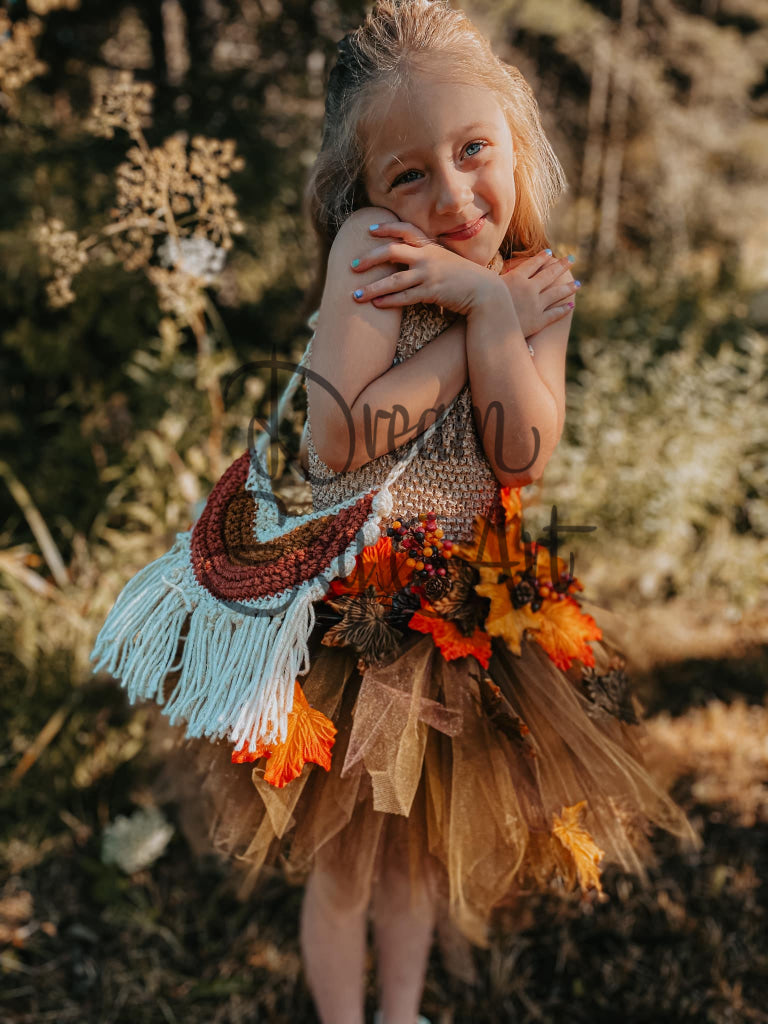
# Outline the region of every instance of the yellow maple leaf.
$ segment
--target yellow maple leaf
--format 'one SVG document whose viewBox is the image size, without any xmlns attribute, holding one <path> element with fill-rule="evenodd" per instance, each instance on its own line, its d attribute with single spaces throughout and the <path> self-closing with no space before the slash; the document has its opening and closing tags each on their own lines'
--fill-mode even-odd
<svg viewBox="0 0 768 1024">
<path fill-rule="evenodd" d="M 591 884 L 602 894 L 599 864 L 605 852 L 597 846 L 589 832 L 585 830 L 579 820 L 581 813 L 587 806 L 587 801 L 583 800 L 575 805 L 563 808 L 560 818 L 553 813 L 553 833 L 573 857 L 581 890 L 585 893 Z"/>
<path fill-rule="evenodd" d="M 489 598 L 491 603 L 485 622 L 485 629 L 491 635 L 503 638 L 510 650 L 517 655 L 521 655 L 521 643 L 526 629 L 536 629 L 542 624 L 542 612 L 532 612 L 530 605 L 526 604 L 519 608 L 514 607 L 507 584 L 503 581 L 499 583 L 487 581 L 476 585 L 475 590 L 478 595 Z"/>
<path fill-rule="evenodd" d="M 311 708 L 300 685 L 296 681 L 293 706 L 288 715 L 286 740 L 268 745 L 258 742 L 256 752 L 249 752 L 246 745 L 233 752 L 232 763 L 241 763 L 265 757 L 269 758 L 264 777 L 265 781 L 280 788 L 301 774 L 304 764 L 308 762 L 315 763 L 330 771 L 331 761 L 331 752 L 337 730 L 332 721 L 319 710 Z"/>
<path fill-rule="evenodd" d="M 545 600 L 538 615 L 538 621 L 532 629 L 531 637 L 544 649 L 556 666 L 564 671 L 569 669 L 574 659 L 581 661 L 585 666 L 592 667 L 595 663 L 594 653 L 589 643 L 590 640 L 601 640 L 602 631 L 593 618 L 581 610 L 575 599 L 569 597 L 561 601 Z"/>
</svg>

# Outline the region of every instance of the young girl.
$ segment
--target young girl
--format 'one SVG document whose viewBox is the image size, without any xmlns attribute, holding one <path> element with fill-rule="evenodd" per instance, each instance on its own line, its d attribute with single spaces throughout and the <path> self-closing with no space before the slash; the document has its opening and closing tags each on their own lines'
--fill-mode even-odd
<svg viewBox="0 0 768 1024">
<path fill-rule="evenodd" d="M 372 916 L 381 1002 L 376 1019 L 383 1024 L 414 1024 L 435 925 L 454 971 L 459 938 L 483 946 L 493 909 L 551 885 L 602 898 L 601 867 L 610 861 L 646 880 L 651 823 L 696 844 L 687 818 L 647 773 L 640 751 L 641 726 L 620 658 L 575 599 L 580 586 L 557 553 L 555 534 L 537 545 L 522 529 L 519 488 L 540 477 L 563 431 L 565 359 L 576 282 L 546 246 L 545 219 L 566 181 L 543 131 L 535 99 L 519 71 L 500 62 L 465 16 L 439 0 L 381 0 L 360 29 L 343 39 L 329 85 L 322 147 L 309 182 L 312 213 L 322 250 L 322 301 L 306 363 L 308 402 L 306 456 L 315 512 L 285 539 L 267 540 L 253 525 L 253 480 L 231 471 L 217 488 L 191 538 L 194 581 L 172 560 L 148 569 L 142 585 L 118 601 L 96 653 L 136 696 L 156 696 L 171 719 L 186 721 L 188 736 L 209 736 L 183 748 L 198 761 L 197 805 L 207 802 L 214 842 L 250 867 L 252 881 L 279 858 L 289 879 L 306 882 L 300 937 L 308 985 L 323 1024 L 362 1024 L 368 914 Z M 375 520 L 375 533 L 313 597 L 306 647 L 300 646 L 298 616 L 274 645 L 306 654 L 291 701 L 245 728 L 249 695 L 234 700 L 238 637 L 251 635 L 249 687 L 264 687 L 268 627 L 206 605 L 206 619 L 194 614 L 201 586 L 231 602 L 263 591 L 231 589 L 231 580 L 261 583 L 273 566 L 309 562 L 363 501 Z M 135 610 L 155 586 L 152 614 Z M 185 622 L 188 633 L 176 665 L 170 665 Z M 137 667 L 154 665 L 150 687 Z"/>
</svg>

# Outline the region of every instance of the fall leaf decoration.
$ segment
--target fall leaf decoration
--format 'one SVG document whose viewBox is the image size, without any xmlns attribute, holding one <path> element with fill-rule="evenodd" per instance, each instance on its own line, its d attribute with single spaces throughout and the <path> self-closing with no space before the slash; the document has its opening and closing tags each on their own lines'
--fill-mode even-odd
<svg viewBox="0 0 768 1024">
<path fill-rule="evenodd" d="M 361 594 L 371 586 L 377 595 L 384 597 L 391 596 L 408 585 L 413 574 L 413 569 L 407 565 L 407 555 L 403 552 L 394 551 L 390 536 L 383 536 L 375 544 L 367 546 L 356 557 L 354 570 L 346 577 L 332 580 L 330 587 L 329 597 L 334 595 Z"/>
<path fill-rule="evenodd" d="M 535 630 L 540 626 L 542 619 L 541 613 L 532 612 L 530 604 L 524 604 L 516 609 L 511 600 L 509 586 L 503 578 L 501 583 L 489 582 L 478 584 L 475 589 L 478 594 L 490 599 L 490 607 L 485 624 L 489 635 L 501 637 L 513 653 L 521 655 L 521 642 L 526 630 Z"/>
<path fill-rule="evenodd" d="M 484 622 L 487 611 L 487 602 L 476 594 L 475 586 L 479 578 L 477 570 L 461 558 L 452 558 L 449 564 L 447 575 L 451 586 L 446 594 L 436 599 L 431 598 L 428 591 L 426 596 L 435 612 L 443 618 L 454 622 L 465 636 L 469 636 Z"/>
<path fill-rule="evenodd" d="M 573 857 L 581 889 L 585 893 L 591 884 L 602 894 L 599 864 L 605 852 L 597 846 L 589 832 L 585 830 L 579 820 L 581 813 L 587 806 L 587 801 L 583 800 L 572 806 L 563 808 L 561 818 L 553 814 L 553 833 Z"/>
<path fill-rule="evenodd" d="M 530 737 L 530 730 L 523 720 L 514 712 L 510 704 L 503 695 L 499 686 L 488 676 L 474 676 L 478 680 L 479 704 L 482 711 L 496 727 L 510 740 L 523 748 L 527 756 L 533 758 L 537 756 L 533 743 Z"/>
<path fill-rule="evenodd" d="M 288 714 L 287 734 L 285 742 L 268 745 L 259 742 L 255 751 L 250 752 L 246 743 L 232 753 L 232 763 L 247 763 L 265 756 L 268 760 L 264 780 L 280 789 L 301 774 L 305 763 L 312 762 L 330 771 L 331 761 L 331 749 L 334 743 L 337 730 L 332 721 L 319 710 L 311 708 L 300 685 L 295 682 L 293 709 Z"/>
<path fill-rule="evenodd" d="M 587 667 L 582 671 L 581 680 L 583 691 L 590 701 L 587 711 L 593 718 L 609 714 L 629 724 L 640 724 L 632 699 L 629 678 L 625 672 L 626 660 L 619 655 L 613 658 L 606 673 L 598 674 L 594 667 Z"/>
<path fill-rule="evenodd" d="M 522 527 L 522 505 L 520 488 L 502 487 L 500 493 L 500 498 L 505 514 L 505 521 L 509 530 L 520 532 Z M 519 535 L 516 539 L 515 547 L 519 544 Z"/>
<path fill-rule="evenodd" d="M 423 601 L 421 610 L 414 613 L 409 622 L 409 628 L 427 634 L 431 634 L 434 642 L 445 660 L 449 661 L 467 656 L 473 656 L 487 669 L 490 659 L 491 653 L 491 640 L 489 635 L 478 626 L 469 637 L 465 636 L 454 622 L 443 619 L 432 610 L 427 602 Z"/>
<path fill-rule="evenodd" d="M 328 646 L 353 646 L 365 663 L 381 663 L 396 653 L 399 642 L 403 636 L 402 632 L 390 625 L 386 618 L 389 609 L 379 600 L 374 586 L 369 586 L 362 594 L 349 593 L 335 599 L 326 599 L 328 604 L 343 616 L 341 620 L 330 627 L 323 636 L 322 643 Z"/>
<path fill-rule="evenodd" d="M 544 602 L 538 624 L 532 629 L 532 637 L 546 652 L 558 668 L 567 671 L 575 658 L 589 667 L 594 666 L 594 653 L 588 641 L 601 639 L 602 632 L 592 617 L 581 611 L 575 599 L 569 598 L 562 602 Z"/>
<path fill-rule="evenodd" d="M 520 544 L 521 530 L 513 528 L 501 527 L 491 523 L 483 516 L 477 515 L 473 523 L 473 539 L 472 543 L 458 545 L 457 555 L 478 570 L 482 581 L 497 582 L 501 575 L 510 576 L 517 570 L 525 569 L 526 562 L 526 552 Z"/>
<path fill-rule="evenodd" d="M 520 655 L 522 642 L 526 634 L 541 646 L 559 669 L 568 670 L 575 659 L 587 666 L 594 666 L 594 655 L 589 641 L 602 639 L 602 633 L 592 617 L 583 612 L 571 592 L 583 589 L 581 583 L 567 571 L 564 561 L 559 557 L 553 558 L 549 549 L 536 542 L 526 541 L 522 528 L 520 495 L 518 489 L 502 488 L 501 500 L 505 511 L 505 523 L 503 529 L 491 524 L 482 516 L 476 516 L 473 526 L 473 542 L 459 546 L 458 555 L 476 569 L 481 580 L 475 585 L 475 593 L 491 602 L 484 626 L 490 635 L 501 637 L 513 653 Z"/>
</svg>

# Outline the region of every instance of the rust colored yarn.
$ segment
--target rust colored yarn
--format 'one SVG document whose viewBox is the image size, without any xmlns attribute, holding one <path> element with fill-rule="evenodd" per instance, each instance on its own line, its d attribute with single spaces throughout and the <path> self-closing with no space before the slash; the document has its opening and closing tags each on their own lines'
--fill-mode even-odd
<svg viewBox="0 0 768 1024">
<path fill-rule="evenodd" d="M 242 601 L 276 595 L 318 575 L 349 546 L 370 515 L 374 493 L 367 493 L 354 504 L 335 513 L 323 515 L 302 524 L 283 536 L 267 542 L 258 542 L 253 531 L 255 503 L 244 487 L 250 467 L 250 454 L 247 450 L 226 471 L 212 492 L 201 515 L 191 534 L 191 559 L 196 581 L 217 599 L 231 601 Z"/>
</svg>

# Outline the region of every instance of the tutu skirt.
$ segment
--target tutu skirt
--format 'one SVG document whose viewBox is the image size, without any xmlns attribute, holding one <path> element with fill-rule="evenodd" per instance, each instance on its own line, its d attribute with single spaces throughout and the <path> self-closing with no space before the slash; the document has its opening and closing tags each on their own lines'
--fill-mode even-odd
<svg viewBox="0 0 768 1024">
<path fill-rule="evenodd" d="M 512 653 L 503 639 L 494 636 L 487 671 L 472 655 L 446 660 L 430 636 L 408 631 L 396 657 L 383 666 L 361 666 L 353 648 L 323 645 L 320 626 L 310 639 L 311 667 L 301 684 L 309 705 L 326 716 L 337 728 L 329 770 L 309 761 L 289 783 L 277 787 L 264 779 L 268 758 L 233 764 L 231 743 L 183 739 L 182 730 L 162 725 L 180 763 L 171 775 L 193 833 L 203 827 L 216 850 L 234 859 L 243 871 L 243 893 L 251 892 L 269 864 L 279 867 L 289 881 L 301 884 L 315 867 L 327 882 L 334 899 L 350 907 L 365 907 L 382 869 L 396 866 L 410 881 L 414 895 L 429 885 L 438 911 L 438 934 L 447 968 L 469 981 L 472 977 L 470 944 L 487 948 L 494 909 L 514 905 L 525 892 L 580 890 L 584 899 L 609 899 L 600 882 L 601 868 L 610 862 L 648 882 L 647 869 L 656 862 L 650 839 L 654 825 L 670 832 L 691 848 L 700 843 L 685 814 L 654 779 L 643 760 L 644 725 L 625 705 L 623 717 L 600 707 L 574 682 L 579 676 L 557 667 L 537 643 L 524 640 L 519 654 Z M 617 651 L 603 639 L 592 641 L 595 674 L 608 679 Z M 641 710 L 635 695 L 625 696 L 635 714 Z"/>
</svg>

